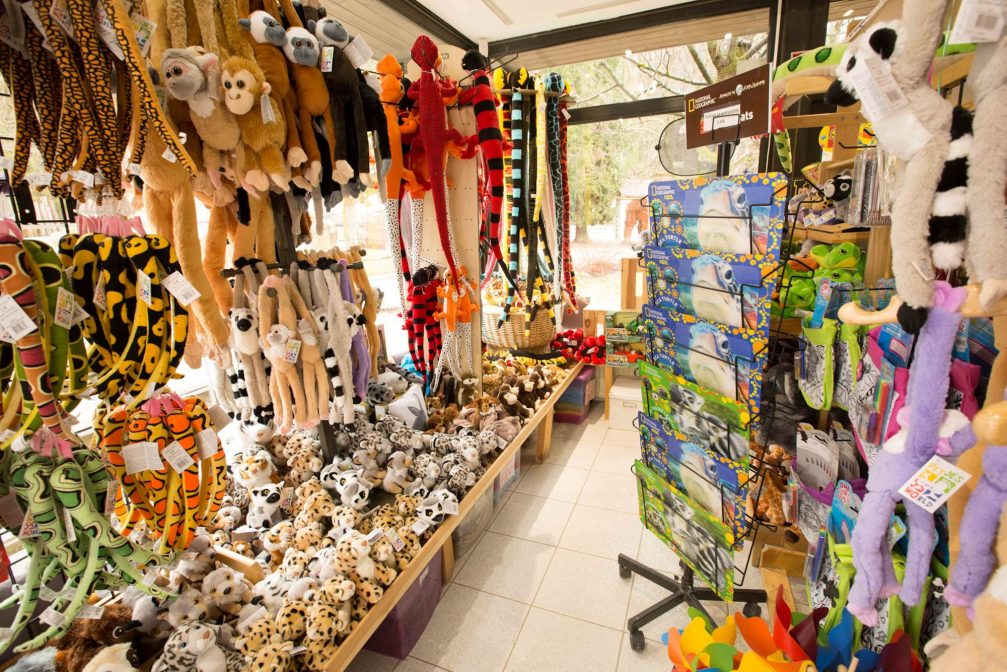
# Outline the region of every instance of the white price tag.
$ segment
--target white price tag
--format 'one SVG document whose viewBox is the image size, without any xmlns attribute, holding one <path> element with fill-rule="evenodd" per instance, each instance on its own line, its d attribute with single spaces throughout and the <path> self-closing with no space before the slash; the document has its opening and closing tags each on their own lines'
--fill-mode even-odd
<svg viewBox="0 0 1007 672">
<path fill-rule="evenodd" d="M 52 627 L 58 627 L 62 625 L 65 619 L 65 615 L 54 608 L 55 607 L 50 606 L 40 615 L 39 620 Z"/>
<path fill-rule="evenodd" d="M 281 489 L 280 509 L 285 510 L 290 510 L 292 505 L 295 492 L 295 487 L 289 486 Z"/>
<path fill-rule="evenodd" d="M 12 170 L 14 165 L 13 158 L 9 156 L 0 157 L 0 169 L 7 170 Z"/>
<path fill-rule="evenodd" d="M 907 106 L 908 102 L 900 87 L 893 77 L 888 63 L 874 55 L 865 55 L 857 60 L 854 66 L 848 73 L 862 105 L 862 112 L 869 121 L 877 121 Z"/>
<path fill-rule="evenodd" d="M 174 163 L 177 161 L 177 157 L 170 147 L 169 147 L 162 153 L 161 157 L 170 163 Z"/>
<path fill-rule="evenodd" d="M 196 463 L 179 442 L 175 441 L 162 451 L 162 456 L 176 472 L 180 474 L 184 472 L 191 466 Z"/>
<path fill-rule="evenodd" d="M 149 275 L 138 269 L 137 274 L 137 285 L 136 290 L 138 299 L 150 306 L 152 303 L 152 281 Z"/>
<path fill-rule="evenodd" d="M 106 298 L 105 282 L 103 274 L 101 275 L 95 288 L 93 299 L 93 304 L 103 311 L 107 309 Z"/>
<path fill-rule="evenodd" d="M 71 176 L 73 180 L 81 184 L 86 188 L 91 188 L 95 185 L 96 175 L 82 170 L 76 170 L 71 172 Z"/>
<path fill-rule="evenodd" d="M 250 626 L 260 619 L 268 615 L 268 611 L 265 607 L 261 606 L 260 607 L 247 616 L 245 619 L 238 623 L 237 628 L 239 633 L 244 634 Z"/>
<path fill-rule="evenodd" d="M 295 363 L 298 361 L 299 353 L 301 346 L 301 341 L 294 339 L 289 339 L 287 342 L 283 357 L 284 360 L 290 363 Z"/>
<path fill-rule="evenodd" d="M 63 521 L 66 532 L 66 537 L 69 542 L 73 542 L 77 540 L 77 537 L 75 529 L 74 522 L 70 513 L 65 507 L 62 510 Z"/>
<path fill-rule="evenodd" d="M 76 618 L 79 619 L 84 619 L 97 620 L 102 617 L 104 609 L 104 605 L 90 604 L 81 608 Z"/>
<path fill-rule="evenodd" d="M 134 175 L 140 175 L 142 168 L 141 164 L 135 163 L 129 163 L 126 170 L 127 174 Z"/>
<path fill-rule="evenodd" d="M 117 480 L 111 480 L 107 485 L 104 509 L 104 515 L 109 516 L 113 515 L 115 509 L 115 505 L 118 494 L 119 485 Z"/>
<path fill-rule="evenodd" d="M 12 297 L 8 295 L 1 295 L 0 300 L 0 320 L 6 333 L 12 340 L 16 341 L 33 332 L 37 331 L 37 326 Z"/>
<path fill-rule="evenodd" d="M 320 68 L 322 72 L 331 72 L 333 67 L 333 57 L 335 48 L 332 46 L 325 46 L 322 50 L 320 64 Z"/>
<path fill-rule="evenodd" d="M 48 172 L 39 172 L 37 173 L 31 173 L 26 175 L 25 179 L 30 185 L 38 187 L 47 186 L 52 182 L 52 174 Z"/>
<path fill-rule="evenodd" d="M 42 585 L 39 590 L 39 598 L 46 602 L 52 602 L 57 598 L 58 594 L 53 590 L 47 586 Z"/>
<path fill-rule="evenodd" d="M 216 432 L 211 428 L 200 431 L 197 435 L 197 439 L 198 453 L 201 460 L 212 458 L 221 448 L 219 447 Z"/>
<path fill-rule="evenodd" d="M 105 9 L 104 4 L 101 0 L 97 0 L 95 4 L 94 11 L 95 24 L 99 37 L 112 53 L 120 60 L 124 60 L 124 55 L 119 44 L 112 22 Z"/>
<path fill-rule="evenodd" d="M 260 98 L 260 110 L 264 124 L 268 125 L 276 122 L 276 118 L 271 99 L 269 95 L 262 95 Z"/>
<path fill-rule="evenodd" d="M 149 49 L 151 38 L 158 24 L 138 13 L 133 13 L 130 18 L 133 25 L 136 39 L 142 55 L 146 57 Z"/>
<path fill-rule="evenodd" d="M 422 520 L 418 520 L 413 524 L 412 529 L 417 535 L 421 535 L 429 529 L 429 524 Z"/>
<path fill-rule="evenodd" d="M 897 490 L 906 500 L 920 506 L 932 514 L 942 505 L 970 478 L 970 474 L 938 456 L 934 455 L 904 484 Z"/>
<path fill-rule="evenodd" d="M 208 410 L 208 414 L 212 425 L 217 431 L 221 431 L 232 422 L 232 419 L 228 413 L 218 405 L 213 405 Z"/>
<path fill-rule="evenodd" d="M 307 647 L 303 646 L 295 646 L 291 651 L 291 656 L 297 656 L 301 655 L 307 651 Z"/>
<path fill-rule="evenodd" d="M 980 43 L 995 42 L 999 39 L 1004 27 L 1004 6 L 1002 0 L 963 0 L 960 7 L 949 37 L 949 43 L 954 44 Z"/>
<path fill-rule="evenodd" d="M 64 328 L 69 328 L 78 323 L 87 317 L 86 311 L 77 304 L 74 293 L 68 291 L 62 287 L 58 287 L 57 298 L 54 319 L 55 324 Z"/>
<path fill-rule="evenodd" d="M 367 535 L 367 541 L 371 544 L 375 543 L 381 539 L 384 533 L 380 528 L 374 528 L 371 533 Z"/>
<path fill-rule="evenodd" d="M 394 529 L 386 529 L 384 535 L 391 544 L 396 552 L 402 551 L 405 547 L 405 543 Z"/>
<path fill-rule="evenodd" d="M 131 475 L 146 470 L 164 470 L 164 465 L 158 453 L 157 443 L 152 442 L 141 442 L 128 445 L 122 448 L 122 454 L 125 464 L 126 472 Z"/>
<path fill-rule="evenodd" d="M 453 500 L 449 500 L 444 502 L 444 510 L 447 515 L 458 515 L 459 509 L 458 502 Z"/>
<path fill-rule="evenodd" d="M 165 277 L 162 282 L 163 286 L 184 306 L 187 306 L 197 299 L 201 296 L 200 292 L 178 271 L 174 271 Z"/>
<path fill-rule="evenodd" d="M 569 120 L 571 117 L 571 115 L 567 108 L 561 108 L 560 112 L 563 115 L 564 119 Z"/>
<path fill-rule="evenodd" d="M 62 0 L 53 0 L 49 10 L 50 16 L 70 38 L 76 39 L 75 36 L 73 21 L 68 9 Z"/>
</svg>

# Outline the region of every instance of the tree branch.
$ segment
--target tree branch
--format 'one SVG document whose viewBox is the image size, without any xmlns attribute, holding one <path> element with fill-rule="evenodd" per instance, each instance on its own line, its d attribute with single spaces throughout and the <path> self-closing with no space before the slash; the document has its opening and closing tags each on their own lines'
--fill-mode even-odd
<svg viewBox="0 0 1007 672">
<path fill-rule="evenodd" d="M 634 64 L 637 68 L 644 72 L 666 78 L 674 81 L 693 86 L 704 86 L 708 82 L 697 82 L 670 74 L 670 72 L 660 70 L 648 64 L 641 61 L 637 61 L 627 56 L 622 57 Z M 658 85 L 670 91 L 672 90 L 658 81 Z"/>
<path fill-rule="evenodd" d="M 688 51 L 704 79 L 707 85 L 714 83 L 714 80 L 710 73 L 697 49 L 696 49 L 694 45 L 688 45 Z"/>
</svg>

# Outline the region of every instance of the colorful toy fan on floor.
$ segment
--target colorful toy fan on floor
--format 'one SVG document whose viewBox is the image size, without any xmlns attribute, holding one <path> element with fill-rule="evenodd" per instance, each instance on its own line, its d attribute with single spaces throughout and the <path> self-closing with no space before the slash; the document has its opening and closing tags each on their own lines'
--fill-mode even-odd
<svg viewBox="0 0 1007 672">
<path fill-rule="evenodd" d="M 793 613 L 784 599 L 782 586 L 776 599 L 771 625 L 761 618 L 744 616 L 739 613 L 730 614 L 723 625 L 715 628 L 706 617 L 691 609 L 692 621 L 681 631 L 671 629 L 664 638 L 674 672 L 694 672 L 698 670 L 714 670 L 728 672 L 921 672 L 922 665 L 908 636 L 899 630 L 879 652 L 855 647 L 859 628 L 850 614 L 844 611 L 840 622 L 828 632 L 821 631 L 821 626 L 826 610 L 820 609 L 809 615 Z M 739 633 L 748 650 L 743 653 L 737 640 Z"/>
</svg>

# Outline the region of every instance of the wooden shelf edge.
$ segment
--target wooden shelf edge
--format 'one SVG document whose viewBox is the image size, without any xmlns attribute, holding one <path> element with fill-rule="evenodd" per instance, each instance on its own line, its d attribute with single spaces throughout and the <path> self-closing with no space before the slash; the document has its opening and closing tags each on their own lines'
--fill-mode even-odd
<svg viewBox="0 0 1007 672">
<path fill-rule="evenodd" d="M 341 672 L 346 669 L 381 623 L 448 540 L 453 532 L 483 494 L 491 487 L 502 470 L 546 416 L 583 368 L 583 363 L 579 362 L 569 370 L 567 377 L 556 388 L 550 396 L 529 420 L 511 443 L 504 449 L 478 482 L 469 491 L 459 504 L 459 514 L 447 518 L 423 546 L 417 556 L 384 592 L 382 598 L 372 607 L 350 635 L 342 642 L 325 669 L 329 672 Z"/>
<path fill-rule="evenodd" d="M 864 231 L 834 232 L 813 228 L 795 226 L 793 230 L 793 241 L 801 241 L 810 239 L 829 244 L 836 244 L 845 242 L 866 243 L 870 237 L 870 231 Z"/>
</svg>

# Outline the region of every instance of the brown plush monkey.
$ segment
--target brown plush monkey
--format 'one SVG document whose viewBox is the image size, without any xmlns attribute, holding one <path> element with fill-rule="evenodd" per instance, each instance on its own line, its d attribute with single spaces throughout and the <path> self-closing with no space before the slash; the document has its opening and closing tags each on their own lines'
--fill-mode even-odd
<svg viewBox="0 0 1007 672">
<path fill-rule="evenodd" d="M 269 95 L 271 89 L 261 68 L 252 60 L 239 57 L 232 57 L 223 63 L 221 73 L 225 105 L 238 119 L 245 148 L 245 181 L 261 193 L 268 190 L 270 181 L 284 191 L 289 189 L 290 174 L 281 150 L 286 137 L 286 127 L 277 104 Z"/>
</svg>

